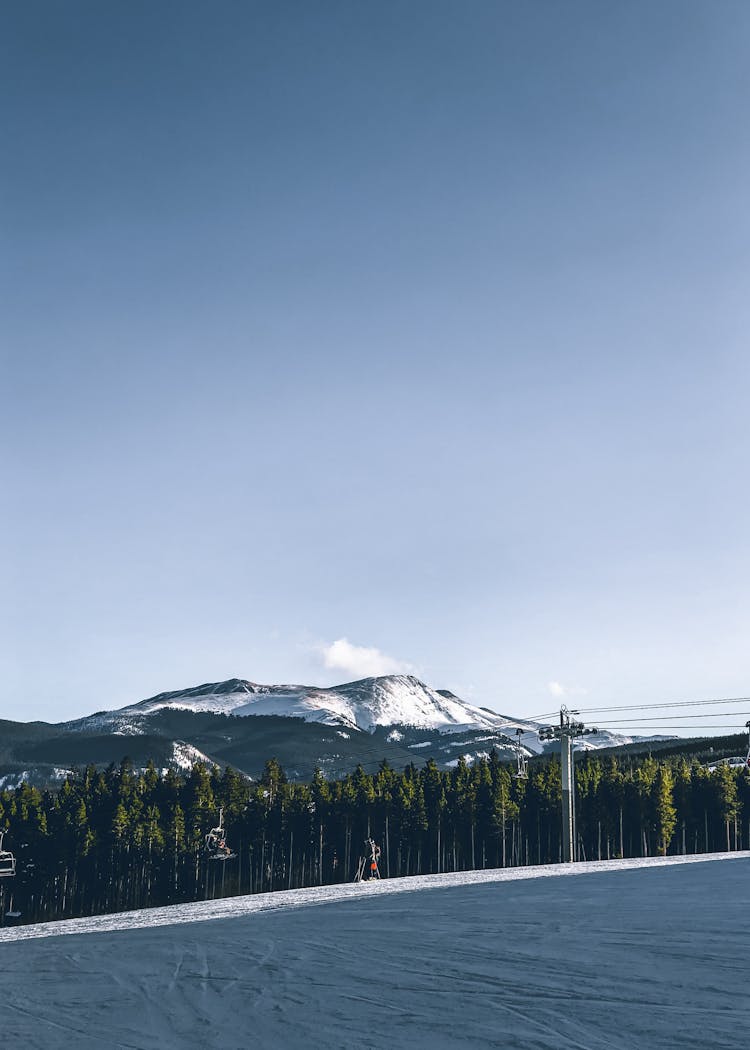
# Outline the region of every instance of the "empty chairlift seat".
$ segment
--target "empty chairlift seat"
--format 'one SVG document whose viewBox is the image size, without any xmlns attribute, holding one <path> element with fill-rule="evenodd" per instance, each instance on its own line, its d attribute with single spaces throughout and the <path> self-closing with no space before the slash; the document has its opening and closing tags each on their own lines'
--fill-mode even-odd
<svg viewBox="0 0 750 1050">
<path fill-rule="evenodd" d="M 0 877 L 13 876 L 16 874 L 16 861 L 14 855 L 9 851 L 2 848 L 4 832 L 0 832 Z"/>
</svg>

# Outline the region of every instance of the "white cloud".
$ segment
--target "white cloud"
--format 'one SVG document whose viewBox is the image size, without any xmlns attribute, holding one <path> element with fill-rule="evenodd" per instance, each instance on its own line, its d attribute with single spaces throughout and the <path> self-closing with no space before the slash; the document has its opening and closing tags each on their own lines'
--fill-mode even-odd
<svg viewBox="0 0 750 1050">
<path fill-rule="evenodd" d="M 372 677 L 389 674 L 408 673 L 412 670 L 409 665 L 392 657 L 373 647 L 358 646 L 351 643 L 344 637 L 320 648 L 325 668 L 339 670 L 358 678 Z"/>
<path fill-rule="evenodd" d="M 562 699 L 566 697 L 583 696 L 587 695 L 587 690 L 579 687 L 572 687 L 566 686 L 555 680 L 548 682 L 547 688 L 551 695 L 557 698 Z"/>
</svg>

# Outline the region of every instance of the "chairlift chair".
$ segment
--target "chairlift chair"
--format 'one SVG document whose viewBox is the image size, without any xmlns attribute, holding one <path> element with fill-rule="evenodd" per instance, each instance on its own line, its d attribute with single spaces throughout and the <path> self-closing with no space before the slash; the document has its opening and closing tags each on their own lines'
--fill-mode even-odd
<svg viewBox="0 0 750 1050">
<path fill-rule="evenodd" d="M 381 849 L 371 837 L 364 841 L 369 851 L 369 858 L 365 856 L 359 858 L 357 870 L 354 881 L 357 882 L 378 880 L 381 878 L 378 864 L 381 854 Z M 369 862 L 369 873 L 365 873 Z"/>
<path fill-rule="evenodd" d="M 12 852 L 3 849 L 2 846 L 4 832 L 0 831 L 0 877 L 16 876 L 16 860 Z"/>
<path fill-rule="evenodd" d="M 526 779 L 528 776 L 528 764 L 527 757 L 524 755 L 521 743 L 521 737 L 524 731 L 519 727 L 516 730 L 516 743 L 515 748 L 517 763 L 517 770 L 513 777 L 520 779 Z"/>
<path fill-rule="evenodd" d="M 237 856 L 226 843 L 225 832 L 223 825 L 223 808 L 219 809 L 219 822 L 217 827 L 211 829 L 207 834 L 205 838 L 205 849 L 209 860 L 226 861 Z"/>
</svg>

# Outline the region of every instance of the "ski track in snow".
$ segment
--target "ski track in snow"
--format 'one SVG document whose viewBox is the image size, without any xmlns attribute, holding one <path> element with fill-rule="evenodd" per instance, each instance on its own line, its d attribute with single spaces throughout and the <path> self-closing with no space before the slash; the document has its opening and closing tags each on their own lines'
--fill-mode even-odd
<svg viewBox="0 0 750 1050">
<path fill-rule="evenodd" d="M 3 1036 L 25 1048 L 173 1048 L 325 1048 L 331 1050 L 475 1046 L 527 1050 L 721 1050 L 742 1040 L 750 969 L 744 948 L 750 852 L 468 872 L 287 891 L 0 930 L 4 993 Z"/>
</svg>

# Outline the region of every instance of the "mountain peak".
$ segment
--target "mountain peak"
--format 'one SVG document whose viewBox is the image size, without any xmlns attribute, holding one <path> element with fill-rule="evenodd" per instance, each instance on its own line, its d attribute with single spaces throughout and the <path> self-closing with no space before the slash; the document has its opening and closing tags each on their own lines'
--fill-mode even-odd
<svg viewBox="0 0 750 1050">
<path fill-rule="evenodd" d="M 233 678 L 216 683 L 206 683 L 188 688 L 160 693 L 141 702 L 142 705 L 184 697 L 218 696 L 229 695 L 245 692 L 250 693 L 257 687 L 252 682 L 238 678 Z"/>
</svg>

